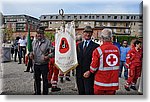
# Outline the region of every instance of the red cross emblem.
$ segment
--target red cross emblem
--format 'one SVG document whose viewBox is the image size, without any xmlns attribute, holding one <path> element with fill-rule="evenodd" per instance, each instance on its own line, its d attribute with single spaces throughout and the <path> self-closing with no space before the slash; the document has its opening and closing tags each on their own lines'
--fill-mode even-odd
<svg viewBox="0 0 150 102">
<path fill-rule="evenodd" d="M 118 62 L 118 57 L 114 54 L 109 54 L 106 58 L 106 63 L 110 66 L 115 66 Z"/>
<path fill-rule="evenodd" d="M 115 60 L 116 62 L 116 58 L 113 58 L 112 54 L 108 60 L 110 62 L 111 62 L 112 65 Z"/>
</svg>

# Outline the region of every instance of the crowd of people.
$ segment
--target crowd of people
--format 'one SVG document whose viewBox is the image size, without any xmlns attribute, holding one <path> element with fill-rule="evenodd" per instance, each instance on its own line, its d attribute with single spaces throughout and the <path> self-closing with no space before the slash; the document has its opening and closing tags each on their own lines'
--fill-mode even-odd
<svg viewBox="0 0 150 102">
<path fill-rule="evenodd" d="M 75 86 L 77 88 L 79 95 L 114 95 L 119 88 L 119 77 L 122 77 L 122 72 L 124 67 L 124 79 L 126 82 L 124 87 L 128 92 L 130 89 L 137 90 L 136 86 L 137 80 L 141 75 L 142 71 L 142 42 L 136 39 L 135 38 L 128 47 L 128 43 L 129 44 L 127 40 L 123 40 L 121 46 L 116 45 L 113 41 L 112 29 L 103 29 L 100 35 L 99 44 L 95 43 L 91 38 L 93 33 L 91 26 L 85 26 L 82 36 L 78 35 L 76 39 L 76 44 L 78 64 L 79 64 L 73 72 L 72 74 L 76 76 L 76 81 Z M 12 54 L 15 53 L 14 57 L 14 61 L 17 62 L 17 54 L 19 61 L 18 65 L 22 63 L 22 59 L 23 57 L 23 62 L 28 68 L 23 72 L 29 72 L 34 73 L 34 89 L 36 95 L 41 95 L 41 79 L 43 82 L 43 95 L 48 95 L 48 88 L 51 88 L 52 93 L 53 92 L 62 90 L 57 85 L 60 76 L 60 82 L 63 83 L 65 76 L 65 80 L 70 81 L 70 72 L 65 75 L 58 69 L 55 66 L 55 42 L 52 42 L 44 36 L 44 28 L 42 27 L 37 28 L 37 33 L 36 38 L 32 37 L 32 51 L 27 53 L 26 49 L 27 45 L 27 41 L 25 36 L 21 37 L 16 37 L 15 41 L 12 47 Z"/>
</svg>

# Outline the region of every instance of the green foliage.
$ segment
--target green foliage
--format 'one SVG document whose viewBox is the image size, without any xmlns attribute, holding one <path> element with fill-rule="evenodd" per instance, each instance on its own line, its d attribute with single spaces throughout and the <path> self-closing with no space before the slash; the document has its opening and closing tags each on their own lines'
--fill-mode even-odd
<svg viewBox="0 0 150 102">
<path fill-rule="evenodd" d="M 13 30 L 8 28 L 5 28 L 3 34 L 4 34 L 3 37 L 4 42 L 11 41 L 13 40 Z"/>
<path fill-rule="evenodd" d="M 49 32 L 45 32 L 45 37 L 52 41 L 56 40 L 55 39 L 55 37 L 54 33 Z"/>
<path fill-rule="evenodd" d="M 126 35 L 124 36 L 120 35 L 122 36 L 116 35 L 114 36 L 116 37 L 118 42 L 121 43 L 122 43 L 123 40 L 127 40 L 128 42 L 129 45 L 132 39 L 137 39 L 137 37 L 133 36 Z"/>
</svg>

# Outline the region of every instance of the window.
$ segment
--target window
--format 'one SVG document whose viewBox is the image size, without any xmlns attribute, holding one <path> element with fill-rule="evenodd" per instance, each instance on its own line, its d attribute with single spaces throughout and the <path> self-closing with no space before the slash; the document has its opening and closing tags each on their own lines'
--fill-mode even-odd
<svg viewBox="0 0 150 102">
<path fill-rule="evenodd" d="M 96 22 L 96 26 L 99 26 L 100 24 L 100 22 Z"/>
<path fill-rule="evenodd" d="M 96 16 L 96 19 L 99 19 L 99 16 Z"/>
<path fill-rule="evenodd" d="M 116 34 L 116 29 L 114 29 L 113 30 Z"/>
<path fill-rule="evenodd" d="M 114 16 L 114 19 L 117 19 L 117 16 Z"/>
<path fill-rule="evenodd" d="M 78 18 L 76 17 L 78 16 L 74 16 L 74 19 Z"/>
<path fill-rule="evenodd" d="M 120 19 L 123 19 L 123 16 L 121 16 Z"/>
<path fill-rule="evenodd" d="M 84 22 L 85 25 L 89 23 L 88 22 Z"/>
<path fill-rule="evenodd" d="M 80 16 L 80 19 L 82 19 L 82 16 Z"/>
<path fill-rule="evenodd" d="M 70 16 L 68 16 L 68 19 L 70 19 Z"/>
<path fill-rule="evenodd" d="M 42 18 L 46 19 L 46 16 L 45 16 Z"/>
<path fill-rule="evenodd" d="M 129 16 L 127 16 L 126 19 L 129 19 Z"/>
<path fill-rule="evenodd" d="M 56 19 L 58 19 L 58 16 L 56 16 Z"/>
<path fill-rule="evenodd" d="M 108 21 L 107 26 L 110 27 L 110 23 Z"/>
<path fill-rule="evenodd" d="M 102 19 L 104 19 L 104 16 L 102 16 Z"/>
<path fill-rule="evenodd" d="M 125 26 L 128 27 L 128 23 L 125 23 Z"/>
<path fill-rule="evenodd" d="M 96 18 L 94 17 L 96 16 L 92 16 L 92 19 Z"/>
<path fill-rule="evenodd" d="M 125 29 L 125 33 L 129 33 L 129 29 Z"/>
<path fill-rule="evenodd" d="M 143 16 L 140 16 L 141 21 L 143 18 Z"/>
<path fill-rule="evenodd" d="M 91 16 L 89 16 L 89 19 L 91 19 Z"/>
<path fill-rule="evenodd" d="M 114 26 L 117 26 L 117 24 L 118 23 L 114 22 Z"/>
<path fill-rule="evenodd" d="M 111 16 L 108 16 L 108 19 L 111 19 Z"/>
<path fill-rule="evenodd" d="M 54 16 L 50 16 L 50 19 L 54 18 L 52 17 Z"/>
<path fill-rule="evenodd" d="M 88 16 L 85 16 L 85 20 L 87 17 Z"/>
</svg>

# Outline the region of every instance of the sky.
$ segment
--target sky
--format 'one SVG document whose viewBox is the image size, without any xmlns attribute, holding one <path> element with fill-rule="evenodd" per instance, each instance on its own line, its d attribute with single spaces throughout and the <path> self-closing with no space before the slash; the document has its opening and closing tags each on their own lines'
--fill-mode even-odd
<svg viewBox="0 0 150 102">
<path fill-rule="evenodd" d="M 17 15 L 24 14 L 32 16 L 38 18 L 42 15 L 57 14 L 60 9 L 62 9 L 64 10 L 64 14 L 104 14 L 108 13 L 110 14 L 114 13 L 119 14 L 135 14 L 139 13 L 140 9 L 139 4 L 143 1 L 141 0 L 1 0 L 0 3 L 0 8 L 1 12 L 5 15 Z"/>
</svg>

